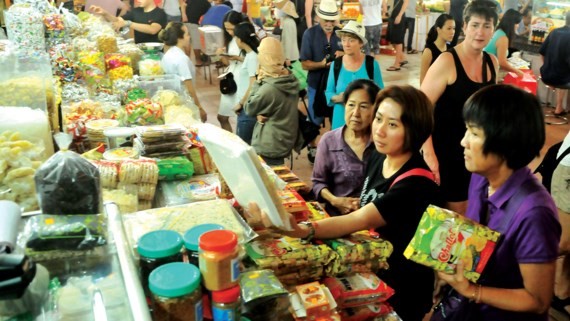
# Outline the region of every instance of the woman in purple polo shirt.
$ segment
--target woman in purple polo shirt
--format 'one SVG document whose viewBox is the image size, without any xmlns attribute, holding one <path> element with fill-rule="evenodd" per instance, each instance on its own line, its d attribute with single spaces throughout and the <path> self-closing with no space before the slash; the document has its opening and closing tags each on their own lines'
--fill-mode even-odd
<svg viewBox="0 0 570 321">
<path fill-rule="evenodd" d="M 465 104 L 463 114 L 467 130 L 461 142 L 464 149 L 464 160 L 466 168 L 473 174 L 470 183 L 466 216 L 502 233 L 502 238 L 477 285 L 470 282 L 463 277 L 463 266 L 459 265 L 455 275 L 438 273 L 439 278 L 451 285 L 460 294 L 476 302 L 475 309 L 479 320 L 536 320 L 546 321 L 553 292 L 556 259 L 558 255 L 561 228 L 558 220 L 556 207 L 551 197 L 527 166 L 539 153 L 545 141 L 545 130 L 542 110 L 536 97 L 517 88 L 506 85 L 493 85 L 479 90 Z M 502 221 L 507 215 L 511 221 Z"/>
<path fill-rule="evenodd" d="M 325 203 L 325 207 L 328 213 L 333 216 L 346 214 L 358 209 L 359 197 L 364 179 L 366 164 L 374 146 L 371 140 L 371 126 L 375 113 L 374 101 L 380 89 L 374 82 L 368 79 L 359 79 L 350 83 L 346 88 L 344 98 L 345 112 L 344 116 L 346 125 L 324 134 L 319 142 L 315 159 L 312 176 L 314 194 L 320 201 Z"/>
</svg>

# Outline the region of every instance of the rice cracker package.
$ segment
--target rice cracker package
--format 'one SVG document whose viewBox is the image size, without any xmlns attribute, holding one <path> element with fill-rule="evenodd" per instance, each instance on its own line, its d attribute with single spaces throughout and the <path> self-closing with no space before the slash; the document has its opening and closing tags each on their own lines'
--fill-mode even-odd
<svg viewBox="0 0 570 321">
<path fill-rule="evenodd" d="M 462 259 L 465 263 L 464 276 L 473 283 L 478 280 L 493 252 L 500 233 L 490 229 L 461 215 L 445 209 L 430 205 L 423 214 L 415 234 L 410 243 L 404 252 L 405 257 L 415 262 L 432 268 L 438 271 L 443 271 L 447 273 L 453 273 L 457 263 Z"/>
</svg>

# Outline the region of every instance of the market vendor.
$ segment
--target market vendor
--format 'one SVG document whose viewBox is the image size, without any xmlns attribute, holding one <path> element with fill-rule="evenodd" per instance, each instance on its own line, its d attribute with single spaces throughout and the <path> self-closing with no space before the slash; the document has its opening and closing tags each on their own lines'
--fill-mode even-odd
<svg viewBox="0 0 570 321">
<path fill-rule="evenodd" d="M 140 7 L 134 8 L 123 16 L 121 17 L 115 17 L 115 13 L 110 13 L 98 6 L 91 6 L 88 10 L 94 14 L 103 16 L 108 21 L 113 23 L 113 27 L 117 30 L 126 26 L 134 30 L 134 39 L 136 43 L 159 42 L 158 35 L 161 29 L 165 27 L 167 22 L 167 16 L 163 9 L 158 8 L 155 4 L 153 0 L 140 0 Z"/>
<path fill-rule="evenodd" d="M 329 218 L 310 223 L 296 224 L 292 215 L 290 219 L 294 231 L 281 231 L 282 234 L 307 240 L 314 238 L 323 239 L 337 238 L 362 230 L 374 229 L 385 239 L 392 243 L 394 250 L 388 261 L 390 269 L 381 275 L 382 279 L 395 290 L 395 295 L 388 300 L 403 321 L 420 321 L 431 307 L 434 274 L 431 269 L 408 260 L 403 255 L 404 250 L 412 238 L 423 214 L 428 204 L 440 204 L 439 189 L 419 151 L 420 147 L 429 136 L 433 127 L 432 105 L 426 95 L 411 86 L 391 86 L 386 88 L 376 96 L 375 117 L 372 123 L 372 137 L 375 148 L 369 160 L 360 201 L 360 208 L 348 214 Z M 249 212 L 255 217 L 260 217 L 260 211 L 256 204 L 251 203 Z M 272 226 L 265 216 L 260 218 L 266 226 Z"/>
</svg>

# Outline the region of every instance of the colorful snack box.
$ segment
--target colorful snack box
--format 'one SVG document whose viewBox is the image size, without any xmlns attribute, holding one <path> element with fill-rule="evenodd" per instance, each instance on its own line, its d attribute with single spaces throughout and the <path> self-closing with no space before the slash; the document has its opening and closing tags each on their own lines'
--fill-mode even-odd
<svg viewBox="0 0 570 321">
<path fill-rule="evenodd" d="M 454 273 L 456 265 L 460 260 L 464 260 L 464 274 L 467 279 L 473 282 L 478 280 L 493 252 L 500 233 L 451 211 L 430 205 L 424 213 L 413 238 L 404 252 L 405 257 L 415 262 L 432 268 L 438 271 L 443 271 L 447 273 Z"/>
</svg>

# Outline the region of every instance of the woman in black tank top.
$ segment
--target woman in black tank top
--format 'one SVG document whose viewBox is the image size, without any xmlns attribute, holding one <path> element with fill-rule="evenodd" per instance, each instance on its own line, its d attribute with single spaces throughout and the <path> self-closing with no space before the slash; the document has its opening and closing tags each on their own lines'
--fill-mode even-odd
<svg viewBox="0 0 570 321">
<path fill-rule="evenodd" d="M 450 48 L 448 44 L 452 41 L 455 33 L 455 22 L 452 16 L 444 13 L 439 16 L 429 31 L 426 40 L 426 44 L 421 58 L 420 79 L 420 84 L 421 84 L 430 66 L 432 65 L 442 52 L 446 51 Z"/>
<path fill-rule="evenodd" d="M 464 162 L 463 149 L 460 144 L 465 132 L 465 126 L 462 116 L 463 105 L 471 95 L 481 88 L 496 83 L 497 62 L 487 54 L 482 51 L 490 40 L 494 31 L 494 26 L 498 17 L 492 2 L 485 0 L 474 0 L 465 8 L 463 30 L 465 34 L 465 41 L 448 52 L 441 54 L 437 60 L 429 69 L 422 84 L 421 88 L 435 105 L 434 112 L 435 127 L 431 138 L 427 140 L 422 149 L 426 162 L 439 180 L 442 193 L 447 204 L 446 207 L 460 213 L 465 213 L 467 206 L 467 193 L 471 174 L 465 169 Z"/>
</svg>

